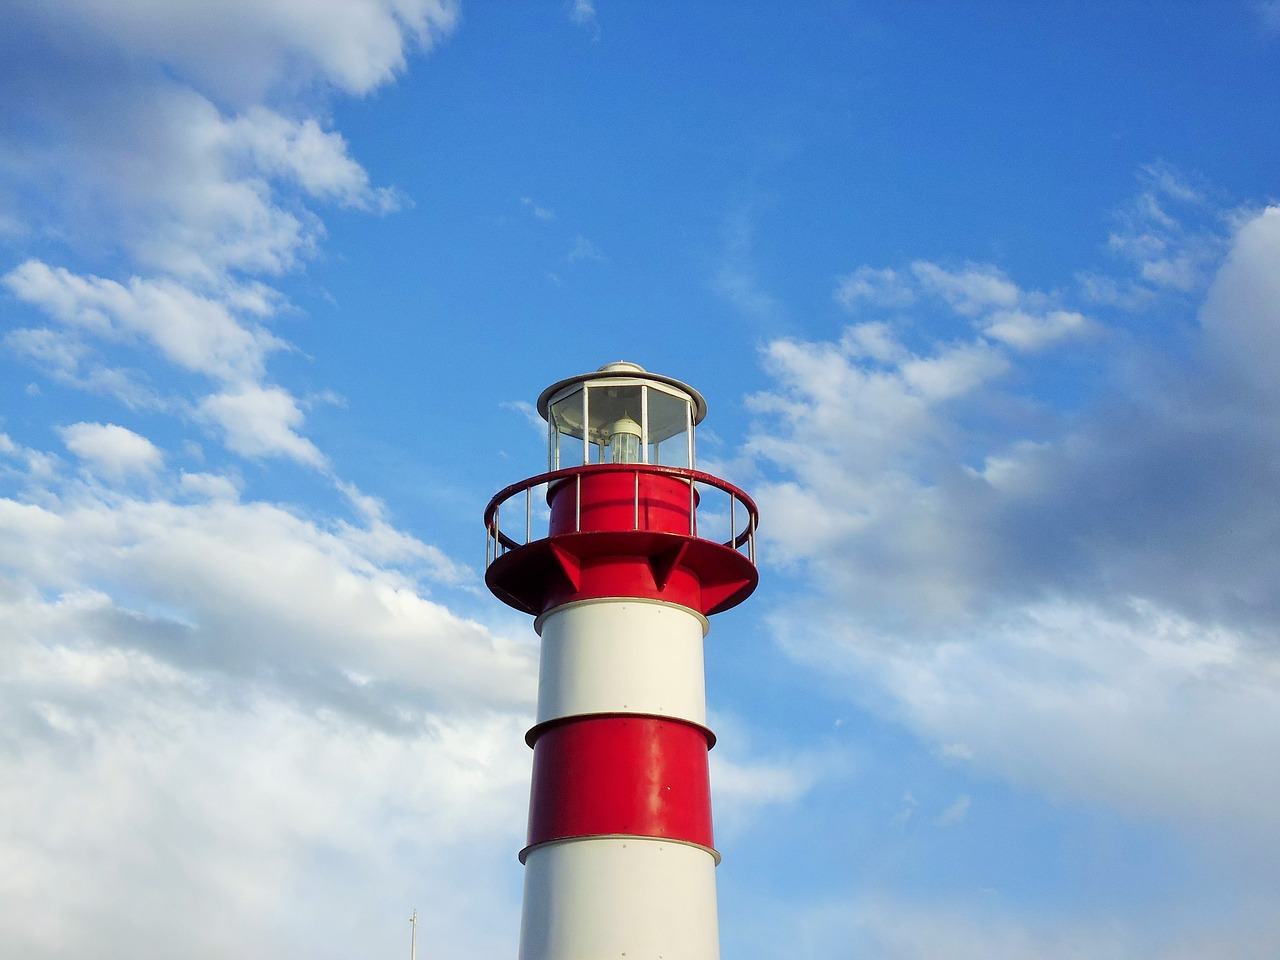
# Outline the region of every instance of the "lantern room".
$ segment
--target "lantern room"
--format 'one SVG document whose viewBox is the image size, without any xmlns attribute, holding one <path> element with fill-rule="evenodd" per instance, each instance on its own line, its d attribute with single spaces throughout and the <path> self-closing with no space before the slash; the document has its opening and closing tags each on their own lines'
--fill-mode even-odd
<svg viewBox="0 0 1280 960">
<path fill-rule="evenodd" d="M 693 468 L 695 464 L 694 427 L 706 416 L 706 402 L 698 391 L 675 379 L 649 373 L 637 364 L 621 361 L 604 365 L 595 372 L 568 378 L 552 385 L 539 396 L 537 409 L 549 424 L 549 471 L 599 463 L 628 463 Z"/>
<path fill-rule="evenodd" d="M 705 616 L 740 603 L 754 588 L 759 576 L 753 563 L 757 509 L 748 496 L 727 481 L 695 469 L 694 429 L 708 411 L 702 394 L 681 381 L 649 372 L 635 363 L 617 362 L 554 383 L 540 394 L 536 407 L 548 424 L 550 470 L 504 488 L 486 506 L 486 584 L 509 605 L 539 616 L 562 605 L 601 596 L 641 597 L 685 606 Z M 535 491 L 544 491 L 548 511 L 540 522 L 534 507 Z"/>
</svg>

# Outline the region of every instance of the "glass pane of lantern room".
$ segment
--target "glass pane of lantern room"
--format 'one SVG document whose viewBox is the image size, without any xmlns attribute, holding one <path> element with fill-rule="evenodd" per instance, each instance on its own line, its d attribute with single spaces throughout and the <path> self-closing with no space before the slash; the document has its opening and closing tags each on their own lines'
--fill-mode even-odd
<svg viewBox="0 0 1280 960">
<path fill-rule="evenodd" d="M 590 384 L 588 402 L 590 426 L 590 439 L 602 447 L 602 460 L 606 462 L 627 463 L 642 462 L 642 386 L 637 383 L 606 383 Z"/>
<path fill-rule="evenodd" d="M 649 462 L 668 466 L 689 467 L 689 432 L 691 421 L 691 406 L 688 398 L 668 393 L 651 385 L 648 390 L 647 410 L 648 420 Z"/>
<path fill-rule="evenodd" d="M 583 417 L 583 392 L 579 389 L 551 403 L 549 409 L 549 428 L 551 432 L 551 459 L 549 469 L 563 469 L 582 465 L 584 461 L 582 421 Z"/>
</svg>

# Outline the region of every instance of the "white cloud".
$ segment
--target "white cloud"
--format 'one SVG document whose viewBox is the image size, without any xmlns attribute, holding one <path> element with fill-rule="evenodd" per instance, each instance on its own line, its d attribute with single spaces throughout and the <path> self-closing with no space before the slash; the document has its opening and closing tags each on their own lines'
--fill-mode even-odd
<svg viewBox="0 0 1280 960">
<path fill-rule="evenodd" d="M 1280 528 L 1280 488 L 1268 452 L 1280 444 L 1274 385 L 1280 372 L 1279 210 L 1265 210 L 1241 224 L 1201 311 L 1201 349 L 1179 364 L 1145 343 L 1108 358 L 1127 375 L 1067 426 L 1038 420 L 1035 435 L 987 431 L 981 418 L 1029 401 L 1010 392 L 1019 372 L 1015 359 L 979 336 L 923 351 L 908 350 L 886 327 L 853 326 L 836 343 L 773 342 L 764 356 L 778 387 L 751 400 L 759 422 L 746 450 L 767 478 L 754 488 L 762 509 L 765 556 L 801 564 L 817 595 L 775 615 L 776 636 L 798 657 L 845 676 L 852 696 L 895 717 L 956 760 L 1058 798 L 1088 798 L 1136 817 L 1162 819 L 1190 835 L 1231 837 L 1235 846 L 1274 842 L 1280 822 L 1268 799 L 1280 790 L 1274 766 L 1257 760 L 1280 752 L 1280 605 L 1272 588 L 1280 574 L 1273 541 Z M 955 297 L 958 305 L 1029 299 L 1004 278 L 983 271 Z"/>
<path fill-rule="evenodd" d="M 910 285 L 901 278 L 896 270 L 885 268 L 879 269 L 864 265 L 839 280 L 834 296 L 836 300 L 849 310 L 855 310 L 863 301 L 877 307 L 900 308 L 908 306 L 915 302 L 915 295 Z"/>
<path fill-rule="evenodd" d="M 429 46 L 453 28 L 457 5 L 439 0 L 323 0 L 308 5 L 282 0 L 183 3 L 180 8 L 153 0 L 54 0 L 48 4 L 20 0 L 7 11 L 7 47 L 23 54 L 0 59 L 0 79 L 24 139 L 0 153 L 0 177 L 14 187 L 5 195 L 17 205 L 3 214 L 25 233 L 53 235 L 77 250 L 119 250 L 141 268 L 207 284 L 236 271 L 279 273 L 294 268 L 313 251 L 323 227 L 299 200 L 310 198 L 366 209 L 389 210 L 401 203 L 395 191 L 370 186 L 366 172 L 349 156 L 344 139 L 303 108 L 334 88 L 365 94 L 400 71 L 410 48 Z"/>
<path fill-rule="evenodd" d="M 109 495 L 94 486 L 42 476 L 43 504 L 0 497 L 0 802 L 0 858 L 10 867 L 0 880 L 0 941 L 36 960 L 87 951 L 102 957 L 182 955 L 209 959 L 251 946 L 275 954 L 399 949 L 406 907 L 419 900 L 436 946 L 457 954 L 496 955 L 516 940 L 520 869 L 515 860 L 526 813 L 530 753 L 521 736 L 534 708 L 536 649 L 526 622 L 514 641 L 423 596 L 440 579 L 426 546 L 384 526 L 379 505 L 349 488 L 366 523 L 320 523 L 266 502 L 240 502 L 228 477 L 185 474 L 179 492 L 202 497 L 191 504 Z M 722 779 L 728 810 L 794 801 L 814 777 L 812 764 L 739 756 Z M 20 461 L 24 449 L 4 439 L 0 453 Z"/>
<path fill-rule="evenodd" d="M 488 920 L 516 916 L 516 892 L 491 883 L 519 846 L 530 762 L 521 734 L 532 708 L 536 654 L 525 638 L 514 642 L 424 596 L 445 578 L 440 552 L 386 526 L 370 505 L 361 524 L 312 521 L 270 503 L 240 501 L 236 480 L 215 474 L 183 474 L 172 483 L 189 505 L 164 499 L 166 481 L 145 439 L 110 425 L 78 424 L 64 430 L 69 446 L 101 468 L 156 469 L 148 499 L 119 495 L 62 475 L 61 463 L 2 437 L 6 480 L 27 472 L 23 498 L 0 497 L 0 803 L 8 813 L 1 827 L 0 941 L 34 959 L 87 951 L 104 958 L 173 953 L 212 958 L 254 944 L 275 953 L 399 943 L 388 931 L 387 906 L 429 896 L 448 915 L 432 916 L 435 937 L 462 952 L 491 953 L 515 939 L 515 930 Z M 214 909 L 220 923 L 196 922 Z"/>
<path fill-rule="evenodd" d="M 910 309 L 926 311 L 939 300 L 951 314 L 968 319 L 992 341 L 1020 351 L 1037 351 L 1057 343 L 1098 331 L 1100 326 L 1081 313 L 1062 307 L 1059 296 L 1022 290 L 994 266 L 970 264 L 955 271 L 927 261 L 915 261 L 905 271 L 864 265 L 840 279 L 833 297 L 851 313 L 865 313 L 870 308 L 902 315 Z M 856 324 L 845 334 L 841 345 L 849 351 L 849 338 L 857 339 L 865 356 L 883 362 L 897 361 L 901 348 L 893 339 L 891 327 L 882 322 Z M 1094 302 L 1119 300 L 1120 292 L 1111 288 L 1105 278 L 1087 277 L 1080 280 L 1092 293 Z"/>
<path fill-rule="evenodd" d="M 250 299 L 234 288 L 221 299 L 200 295 L 183 285 L 166 279 L 146 280 L 135 277 L 124 283 L 92 276 L 80 277 L 65 269 L 30 259 L 2 278 L 5 285 L 21 300 L 37 307 L 68 328 L 109 341 L 127 341 L 135 337 L 156 348 L 168 360 L 181 368 L 223 380 L 261 377 L 267 355 L 284 347 L 284 342 L 259 327 L 245 323 L 231 306 L 250 305 L 259 313 L 269 312 L 274 304 L 260 293 Z M 60 368 L 74 367 L 85 351 L 79 340 L 53 340 L 66 355 L 52 358 Z"/>
<path fill-rule="evenodd" d="M 902 363 L 900 369 L 903 383 L 909 390 L 927 401 L 943 400 L 963 395 L 999 376 L 1008 369 L 1008 361 L 1000 354 L 983 343 L 947 348 L 932 356 L 911 358 Z"/>
<path fill-rule="evenodd" d="M 132 278 L 126 283 L 91 276 L 86 277 L 30 259 L 3 277 L 3 283 L 21 300 L 38 308 L 63 326 L 59 329 L 14 330 L 5 341 L 10 347 L 36 361 L 57 379 L 115 396 L 130 406 L 175 407 L 174 401 L 161 401 L 138 383 L 129 371 L 110 367 L 100 360 L 91 342 L 154 349 L 173 365 L 227 385 L 225 389 L 196 401 L 196 415 L 221 429 L 230 449 L 247 457 L 282 456 L 321 468 L 327 460 L 300 432 L 305 416 L 295 396 L 277 385 L 262 383 L 269 355 L 288 346 L 256 321 L 278 309 L 278 296 L 257 284 L 228 285 L 215 295 L 201 294 L 173 280 Z"/>
<path fill-rule="evenodd" d="M 137 651 L 185 670 L 220 673 L 277 685 L 304 699 L 387 724 L 397 724 L 431 704 L 473 709 L 524 707 L 532 694 L 533 666 L 528 649 L 493 637 L 483 627 L 423 598 L 409 570 L 434 557 L 423 545 L 401 535 L 392 542 L 378 526 L 321 528 L 276 506 L 221 497 L 185 505 L 159 500 L 109 500 L 72 490 L 45 506 L 0 498 L 0 572 L 4 572 L 9 623 L 20 623 L 28 613 L 55 609 L 34 596 L 68 597 L 90 589 L 100 598 L 90 608 L 79 608 L 74 628 L 65 633 L 32 634 L 51 644 L 78 643 Z M 375 678 L 374 684 L 353 685 L 347 675 Z"/>
<path fill-rule="evenodd" d="M 805 794 L 818 778 L 817 771 L 803 757 L 798 761 L 775 761 L 757 760 L 740 763 L 725 757 L 720 751 L 711 754 L 712 780 L 718 807 L 729 811 L 731 816 L 743 809 L 769 804 L 782 804 L 793 803 Z"/>
<path fill-rule="evenodd" d="M 398 732 L 252 691 L 234 691 L 141 652 L 83 643 L 85 629 L 100 638 L 105 597 L 67 596 L 58 605 L 4 603 L 6 636 L 0 714 L 8 734 L 0 756 L 0 853 L 7 866 L 0 888 L 0 940 L 24 957 L 45 958 L 82 954 L 105 958 L 176 955 L 210 959 L 245 950 L 277 955 L 398 950 L 402 942 L 402 906 L 427 898 L 434 940 L 451 952 L 493 954 L 515 938 L 516 897 L 489 880 L 517 847 L 529 772 L 518 719 L 511 715 L 425 716 Z"/>
<path fill-rule="evenodd" d="M 1280 366 L 1280 254 L 1280 206 L 1265 209 L 1240 229 L 1226 261 L 1210 287 L 1201 318 L 1210 345 L 1227 374 L 1265 395 L 1276 396 Z"/>
<path fill-rule="evenodd" d="M 312 196 L 337 200 L 348 206 L 386 211 L 394 210 L 399 205 L 393 191 L 371 189 L 367 173 L 349 157 L 345 140 L 337 132 L 323 130 L 315 119 L 292 120 L 259 106 L 250 109 L 226 125 L 230 154 L 243 153 L 262 174 L 285 177 L 296 182 Z"/>
<path fill-rule="evenodd" d="M 754 432 L 744 452 L 782 470 L 779 481 L 764 480 L 755 487 L 756 496 L 774 520 L 761 530 L 774 557 L 822 556 L 907 503 L 918 503 L 929 496 L 911 476 L 916 471 L 938 469 L 951 438 L 944 411 L 987 387 L 1008 365 L 999 352 L 980 342 L 945 345 L 926 355 L 913 355 L 878 327 L 864 337 L 861 324 L 847 331 L 838 344 L 809 344 L 783 340 L 767 345 L 764 363 L 780 389 L 748 398 L 748 408 L 774 425 L 771 429 Z M 870 340 L 887 362 L 867 363 L 865 344 Z"/>
<path fill-rule="evenodd" d="M 354 95 L 366 93 L 390 80 L 403 67 L 410 47 L 428 48 L 454 27 L 458 18 L 457 4 L 448 0 L 318 0 L 304 4 L 283 0 L 192 1 L 178 8 L 161 0 L 19 0 L 11 14 L 41 40 L 59 30 L 74 44 L 116 51 L 127 59 L 168 64 L 185 81 L 239 102 L 253 102 L 276 90 L 320 79 Z"/>
<path fill-rule="evenodd" d="M 711 781 L 718 837 L 743 836 L 763 819 L 788 815 L 787 806 L 800 809 L 806 796 L 821 784 L 840 780 L 848 776 L 851 765 L 846 755 L 828 747 L 812 746 L 762 753 L 754 742 L 756 731 L 753 721 L 737 714 L 723 712 L 711 706 L 709 722 L 719 739 L 709 756 Z"/>
<path fill-rule="evenodd" d="M 882 364 L 891 365 L 903 361 L 907 356 L 907 350 L 897 341 L 892 326 L 882 322 L 862 322 L 846 329 L 840 340 L 840 347 L 848 356 L 863 358 Z"/>
<path fill-rule="evenodd" d="M 226 444 L 230 449 L 247 457 L 283 456 L 317 468 L 324 468 L 328 461 L 314 444 L 295 432 L 305 418 L 295 398 L 281 387 L 246 384 L 206 397 L 199 402 L 197 415 L 224 430 Z"/>
<path fill-rule="evenodd" d="M 961 270 L 949 271 L 935 264 L 918 260 L 911 265 L 911 270 L 917 282 L 927 291 L 943 298 L 960 314 L 971 316 L 992 308 L 1012 308 L 1019 301 L 1019 289 L 997 269 L 989 266 L 970 265 Z"/>
<path fill-rule="evenodd" d="M 102 362 L 77 332 L 44 328 L 19 328 L 5 335 L 3 343 L 14 355 L 29 360 L 55 381 L 95 393 L 114 397 L 131 409 L 156 406 L 160 404 L 153 391 L 140 382 L 132 371 L 112 367 Z M 26 387 L 29 395 L 38 395 L 41 387 L 33 382 Z"/>
<path fill-rule="evenodd" d="M 1217 224 L 1211 229 L 1192 229 L 1184 223 L 1183 213 L 1200 221 L 1212 209 L 1208 197 L 1167 165 L 1153 163 L 1140 172 L 1141 191 L 1118 214 L 1118 228 L 1108 237 L 1108 245 L 1113 252 L 1134 265 L 1141 281 L 1139 288 L 1154 293 L 1192 294 L 1203 290 L 1224 252 L 1223 239 Z"/>
<path fill-rule="evenodd" d="M 60 432 L 68 449 L 90 465 L 95 471 L 111 478 L 121 478 L 130 474 L 149 474 L 159 469 L 163 463 L 163 456 L 160 450 L 146 438 L 118 425 L 81 422 L 62 428 Z"/>
<path fill-rule="evenodd" d="M 155 349 L 168 362 L 227 385 L 225 389 L 196 401 L 196 416 L 222 429 L 228 448 L 247 457 L 282 456 L 321 468 L 327 461 L 313 443 L 299 434 L 305 418 L 297 399 L 281 386 L 263 383 L 268 356 L 288 346 L 254 320 L 278 309 L 278 296 L 257 284 L 227 285 L 215 295 L 201 294 L 174 280 L 132 278 L 126 283 L 95 277 L 82 277 L 31 259 L 7 274 L 2 281 L 18 298 L 38 308 L 64 326 L 60 329 L 29 329 L 12 332 L 5 343 L 36 361 L 60 380 L 112 394 L 131 406 L 175 406 L 152 397 L 127 370 L 113 369 L 98 361 L 89 341 Z"/>
<path fill-rule="evenodd" d="M 1273 651 L 1256 649 L 1248 636 L 1203 625 L 1141 602 L 1119 612 L 1066 603 L 1010 612 L 1002 621 L 992 618 L 930 644 L 844 631 L 835 660 L 890 690 L 907 723 L 934 743 L 962 736 L 977 767 L 1062 799 L 1085 797 L 1139 817 L 1155 817 L 1212 835 L 1231 834 L 1252 844 L 1273 836 L 1280 817 L 1267 799 L 1280 787 L 1280 772 L 1253 759 L 1280 750 L 1280 664 Z M 820 644 L 797 653 L 822 655 Z"/>
<path fill-rule="evenodd" d="M 182 473 L 179 480 L 181 491 L 211 499 L 235 500 L 239 498 L 240 489 L 238 483 L 229 477 L 206 473 Z"/>
<path fill-rule="evenodd" d="M 496 955 L 515 939 L 517 865 L 530 759 L 520 734 L 532 704 L 535 656 L 526 638 L 514 641 L 430 598 L 434 591 L 471 590 L 475 571 L 388 523 L 378 502 L 328 475 L 327 457 L 303 434 L 303 404 L 268 375 L 268 360 L 289 346 L 265 326 L 290 305 L 256 278 L 300 268 L 323 235 L 320 203 L 384 213 L 401 202 L 396 192 L 376 187 L 327 118 L 332 90 L 366 93 L 403 68 L 407 53 L 435 42 L 456 22 L 456 6 L 434 0 L 268 0 L 166 4 L 153 0 L 20 2 L 7 7 L 0 84 L 13 111 L 0 154 L 0 228 L 7 236 L 42 239 L 42 251 L 2 278 L 24 318 L 3 343 L 59 383 L 107 395 L 132 408 L 214 426 L 232 451 L 248 457 L 283 456 L 321 469 L 327 497 L 340 487 L 339 518 L 250 499 L 235 468 L 211 464 L 189 437 L 168 454 L 97 410 L 60 431 L 83 470 L 4 435 L 0 447 L 0 633 L 0 862 L 0 942 L 27 957 L 175 955 L 210 958 L 239 953 L 395 952 L 402 940 L 403 911 L 419 896 L 437 903 L 432 932 L 440 948 L 459 955 Z M 99 481 L 146 477 L 146 498 Z M 494 886 L 504 867 L 515 883 Z"/>
<path fill-rule="evenodd" d="M 1079 335 L 1092 327 L 1091 322 L 1083 315 L 1075 311 L 1052 310 L 1040 318 L 1022 310 L 992 312 L 986 319 L 982 332 L 990 339 L 1002 342 L 1013 348 L 1026 351 L 1035 351 L 1059 340 Z"/>
<path fill-rule="evenodd" d="M 1157 302 L 1158 294 L 1148 286 L 1132 279 L 1121 279 L 1090 271 L 1082 271 L 1076 275 L 1076 282 L 1081 298 L 1091 304 L 1115 307 L 1125 312 L 1137 313 L 1149 308 Z"/>
<path fill-rule="evenodd" d="M 84 90 L 59 91 L 76 102 L 32 102 L 33 127 L 56 126 L 25 148 L 36 155 L 29 169 L 0 171 L 39 192 L 44 204 L 19 211 L 37 227 L 60 232 L 74 248 L 101 246 L 122 251 L 140 267 L 203 283 L 215 282 L 233 270 L 277 274 L 293 268 L 314 249 L 320 226 L 316 219 L 299 205 L 282 204 L 274 189 L 297 184 L 303 157 L 295 155 L 293 167 L 283 165 L 278 156 L 255 154 L 245 140 L 256 125 L 248 118 L 227 120 L 206 96 L 171 83 L 139 86 L 131 81 L 118 88 L 108 80 Z M 330 167 L 332 158 L 324 156 L 320 165 Z"/>
<path fill-rule="evenodd" d="M 53 455 L 17 444 L 8 434 L 0 434 L 0 453 L 10 460 L 2 472 L 6 480 L 17 478 L 19 483 L 24 479 L 29 483 L 40 485 L 58 476 L 61 464 L 59 458 Z"/>
</svg>

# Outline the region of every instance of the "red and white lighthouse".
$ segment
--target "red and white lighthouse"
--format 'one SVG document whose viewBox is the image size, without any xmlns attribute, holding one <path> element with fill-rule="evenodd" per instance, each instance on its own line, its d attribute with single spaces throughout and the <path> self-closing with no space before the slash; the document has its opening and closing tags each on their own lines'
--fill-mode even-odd
<svg viewBox="0 0 1280 960">
<path fill-rule="evenodd" d="M 695 428 L 707 412 L 703 396 L 684 383 L 621 361 L 555 383 L 540 395 L 537 408 L 549 424 L 549 472 L 513 484 L 496 495 L 485 510 L 489 547 L 486 583 L 499 600 L 535 616 L 542 650 L 536 722 L 525 737 L 534 752 L 527 844 L 519 855 L 526 868 L 519 960 L 716 960 L 719 947 L 714 869 L 720 858 L 713 844 L 707 753 L 715 737 L 706 724 L 703 653 L 708 616 L 739 604 L 759 581 L 753 557 L 758 513 L 752 500 L 734 485 L 695 469 Z M 544 490 L 549 518 L 534 498 Z"/>
</svg>

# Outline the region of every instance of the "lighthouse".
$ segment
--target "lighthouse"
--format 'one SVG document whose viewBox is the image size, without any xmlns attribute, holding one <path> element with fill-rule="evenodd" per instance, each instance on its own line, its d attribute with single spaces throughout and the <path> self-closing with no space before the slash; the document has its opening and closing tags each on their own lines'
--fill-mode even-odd
<svg viewBox="0 0 1280 960">
<path fill-rule="evenodd" d="M 548 471 L 513 484 L 496 494 L 484 511 L 488 537 L 486 584 L 501 601 L 532 615 L 541 645 L 537 714 L 525 738 L 534 753 L 527 841 L 518 858 L 526 865 L 519 960 L 716 960 L 719 956 L 715 869 L 720 860 L 713 836 L 707 753 L 716 741 L 706 719 L 703 647 L 710 616 L 746 600 L 759 581 L 754 559 L 757 509 L 750 497 L 727 481 L 695 469 L 695 431 L 708 409 L 701 393 L 686 384 L 623 361 L 553 383 L 538 398 L 537 409 L 548 425 Z"/>
</svg>

